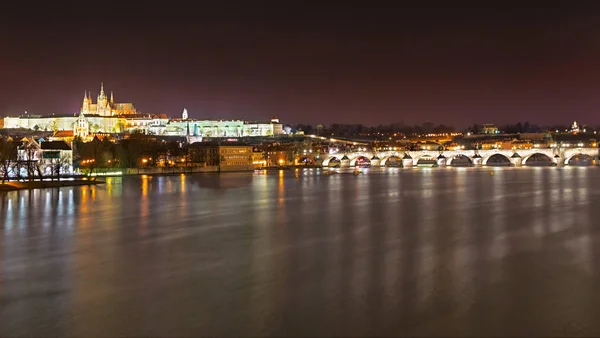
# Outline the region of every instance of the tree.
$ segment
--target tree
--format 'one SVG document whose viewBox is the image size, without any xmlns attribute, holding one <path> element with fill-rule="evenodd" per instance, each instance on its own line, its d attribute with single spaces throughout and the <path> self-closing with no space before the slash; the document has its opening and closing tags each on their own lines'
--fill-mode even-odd
<svg viewBox="0 0 600 338">
<path fill-rule="evenodd" d="M 58 119 L 54 119 L 51 124 L 50 127 L 51 130 L 55 132 L 57 132 L 59 129 L 59 123 Z"/>
<path fill-rule="evenodd" d="M 97 124 L 93 124 L 90 126 L 90 130 L 94 133 L 98 133 L 101 128 L 101 126 Z"/>
<path fill-rule="evenodd" d="M 38 170 L 38 149 L 34 143 L 29 143 L 24 147 L 25 156 L 26 164 L 25 162 L 27 173 L 27 178 L 32 182 L 35 177 L 37 171 L 40 175 L 40 178 L 42 178 L 41 171 Z"/>
<path fill-rule="evenodd" d="M 0 138 L 0 172 L 2 175 L 2 183 L 4 184 L 9 178 L 9 174 L 13 166 L 17 160 L 17 144 L 12 139 L 8 138 Z"/>
</svg>

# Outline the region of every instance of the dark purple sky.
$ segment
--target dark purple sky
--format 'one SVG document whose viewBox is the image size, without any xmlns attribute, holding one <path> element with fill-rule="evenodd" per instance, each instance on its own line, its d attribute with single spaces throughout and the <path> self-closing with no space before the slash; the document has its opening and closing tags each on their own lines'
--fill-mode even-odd
<svg viewBox="0 0 600 338">
<path fill-rule="evenodd" d="M 182 4 L 175 1 L 156 3 L 170 8 L 161 8 L 149 2 L 124 5 L 118 2 L 77 1 L 67 5 L 52 2 L 41 6 L 36 3 L 3 4 L 0 16 L 0 114 L 28 112 L 78 112 L 85 89 L 97 94 L 100 81 L 105 82 L 105 89 L 114 91 L 116 101 L 132 102 L 142 112 L 162 112 L 179 115 L 184 107 L 196 118 L 209 117 L 265 119 L 277 114 L 284 123 L 420 123 L 428 121 L 462 126 L 474 123 L 506 123 L 526 120 L 537 123 L 569 123 L 574 119 L 591 124 L 600 124 L 600 1 L 529 2 L 491 1 L 419 1 L 409 7 L 402 2 L 286 1 L 222 1 Z"/>
</svg>

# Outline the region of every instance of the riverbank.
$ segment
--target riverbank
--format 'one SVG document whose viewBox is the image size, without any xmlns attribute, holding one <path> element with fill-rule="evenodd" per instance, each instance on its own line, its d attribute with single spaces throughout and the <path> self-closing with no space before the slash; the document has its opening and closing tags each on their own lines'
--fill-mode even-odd
<svg viewBox="0 0 600 338">
<path fill-rule="evenodd" d="M 104 181 L 94 180 L 64 180 L 62 181 L 37 181 L 15 182 L 9 182 L 2 184 L 0 182 L 0 191 L 6 191 L 23 190 L 34 189 L 49 188 L 62 187 L 77 186 L 94 185 L 106 183 Z"/>
</svg>

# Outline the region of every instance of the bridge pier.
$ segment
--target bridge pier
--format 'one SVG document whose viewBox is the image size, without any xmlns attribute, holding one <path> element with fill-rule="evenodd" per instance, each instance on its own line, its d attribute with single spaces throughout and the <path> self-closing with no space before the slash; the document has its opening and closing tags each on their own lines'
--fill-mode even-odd
<svg viewBox="0 0 600 338">
<path fill-rule="evenodd" d="M 413 166 L 413 160 L 411 156 L 407 153 L 406 152 L 402 160 L 403 169 L 404 168 L 409 168 Z"/>
<path fill-rule="evenodd" d="M 483 160 L 481 156 L 477 153 L 472 158 L 473 166 L 478 167 L 482 166 L 483 164 Z"/>
<path fill-rule="evenodd" d="M 447 163 L 447 161 L 446 157 L 442 154 L 441 154 L 437 157 L 437 161 L 438 167 L 446 167 Z"/>
<path fill-rule="evenodd" d="M 340 161 L 340 167 L 344 168 L 345 167 L 350 167 L 350 160 L 348 156 L 346 155 L 344 155 Z"/>
</svg>

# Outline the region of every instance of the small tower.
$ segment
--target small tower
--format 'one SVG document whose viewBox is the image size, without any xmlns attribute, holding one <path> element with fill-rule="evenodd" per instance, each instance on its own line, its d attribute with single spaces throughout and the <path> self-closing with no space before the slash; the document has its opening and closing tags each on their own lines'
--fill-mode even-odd
<svg viewBox="0 0 600 338">
<path fill-rule="evenodd" d="M 84 95 L 83 102 L 81 109 L 81 113 L 89 113 L 89 109 L 90 101 L 88 97 L 87 92 L 84 91 Z"/>
<path fill-rule="evenodd" d="M 182 113 L 182 118 L 183 120 L 187 120 L 188 118 L 188 114 L 187 109 L 184 108 L 184 109 Z"/>
<path fill-rule="evenodd" d="M 85 139 L 89 134 L 89 123 L 86 118 L 83 112 L 81 112 L 78 119 L 76 123 L 75 134 L 83 139 Z"/>
<path fill-rule="evenodd" d="M 113 93 L 111 90 L 110 98 L 110 102 L 111 106 L 114 106 L 114 100 Z"/>
</svg>

